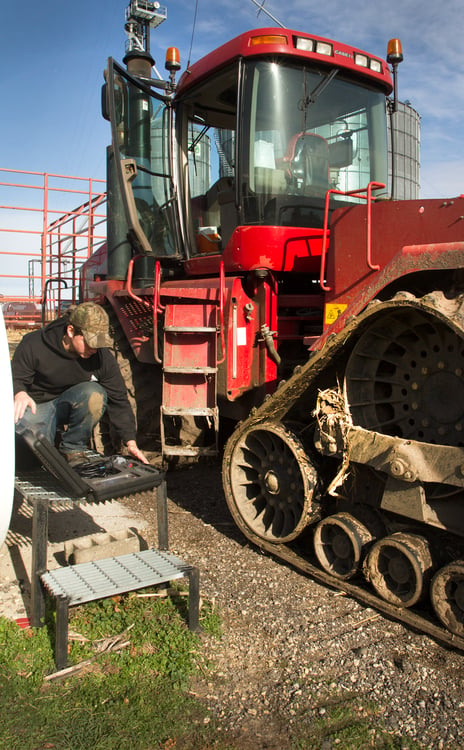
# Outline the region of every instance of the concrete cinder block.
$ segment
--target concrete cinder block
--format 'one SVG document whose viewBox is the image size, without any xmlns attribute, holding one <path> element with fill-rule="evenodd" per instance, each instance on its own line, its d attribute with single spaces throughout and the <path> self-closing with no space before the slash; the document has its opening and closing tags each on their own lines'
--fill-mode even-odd
<svg viewBox="0 0 464 750">
<path fill-rule="evenodd" d="M 140 538 L 130 528 L 118 531 L 106 532 L 98 533 L 78 538 L 65 543 L 65 556 L 67 563 L 71 565 L 80 563 L 89 562 L 102 559 L 140 551 Z"/>
</svg>

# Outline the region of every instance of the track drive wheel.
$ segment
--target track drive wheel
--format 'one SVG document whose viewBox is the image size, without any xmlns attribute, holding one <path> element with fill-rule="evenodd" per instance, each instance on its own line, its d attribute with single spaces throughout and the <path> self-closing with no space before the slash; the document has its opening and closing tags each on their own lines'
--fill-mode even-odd
<svg viewBox="0 0 464 750">
<path fill-rule="evenodd" d="M 355 575 L 359 568 L 367 546 L 374 540 L 370 531 L 351 514 L 345 512 L 341 512 L 324 519 L 317 525 L 314 536 L 314 545 L 315 553 L 322 568 L 339 579 L 347 580 Z"/>
<path fill-rule="evenodd" d="M 225 448 L 223 471 L 224 490 L 229 508 L 237 524 L 245 534 L 250 533 L 271 542 L 282 543 L 294 540 L 310 522 L 318 517 L 318 505 L 313 501 L 317 479 L 317 473 L 298 438 L 281 423 L 267 422 L 254 425 L 236 436 L 232 435 Z"/>
<path fill-rule="evenodd" d="M 435 575 L 432 581 L 431 588 L 431 599 L 433 607 L 438 618 L 448 630 L 460 636 L 464 636 L 464 561 L 460 560 L 451 563 L 440 569 Z"/>
<path fill-rule="evenodd" d="M 380 596 L 388 602 L 401 607 L 411 607 L 423 598 L 427 592 L 432 572 L 432 558 L 427 540 L 420 535 L 398 532 L 384 538 L 376 542 L 371 549 L 365 563 L 365 575 Z"/>
</svg>

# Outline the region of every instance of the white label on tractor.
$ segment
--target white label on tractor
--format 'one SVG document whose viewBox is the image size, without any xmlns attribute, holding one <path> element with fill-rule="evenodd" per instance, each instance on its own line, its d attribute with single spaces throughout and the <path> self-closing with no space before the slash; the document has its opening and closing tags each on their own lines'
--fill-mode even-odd
<svg viewBox="0 0 464 750">
<path fill-rule="evenodd" d="M 246 334 L 247 330 L 246 327 L 238 327 L 237 330 L 237 346 L 246 346 L 247 340 Z"/>
<path fill-rule="evenodd" d="M 144 100 L 142 100 L 142 108 L 144 111 L 148 111 L 149 107 L 149 105 L 148 101 Z"/>
</svg>

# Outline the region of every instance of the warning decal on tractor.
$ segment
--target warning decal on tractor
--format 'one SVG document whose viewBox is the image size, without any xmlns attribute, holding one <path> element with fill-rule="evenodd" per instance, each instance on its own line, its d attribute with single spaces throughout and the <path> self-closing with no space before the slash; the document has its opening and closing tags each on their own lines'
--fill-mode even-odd
<svg viewBox="0 0 464 750">
<path fill-rule="evenodd" d="M 347 308 L 347 304 L 339 303 L 328 303 L 325 305 L 324 322 L 325 326 L 329 326 L 333 324 L 338 318 Z"/>
</svg>

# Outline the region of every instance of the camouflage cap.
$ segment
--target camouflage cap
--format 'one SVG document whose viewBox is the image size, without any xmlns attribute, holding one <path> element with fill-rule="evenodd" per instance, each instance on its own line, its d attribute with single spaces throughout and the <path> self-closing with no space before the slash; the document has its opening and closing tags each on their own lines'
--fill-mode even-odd
<svg viewBox="0 0 464 750">
<path fill-rule="evenodd" d="M 109 334 L 109 319 L 105 310 L 98 304 L 91 302 L 86 302 L 79 305 L 70 312 L 69 319 L 69 324 L 81 332 L 88 346 L 95 349 L 112 346 L 112 340 Z"/>
</svg>

